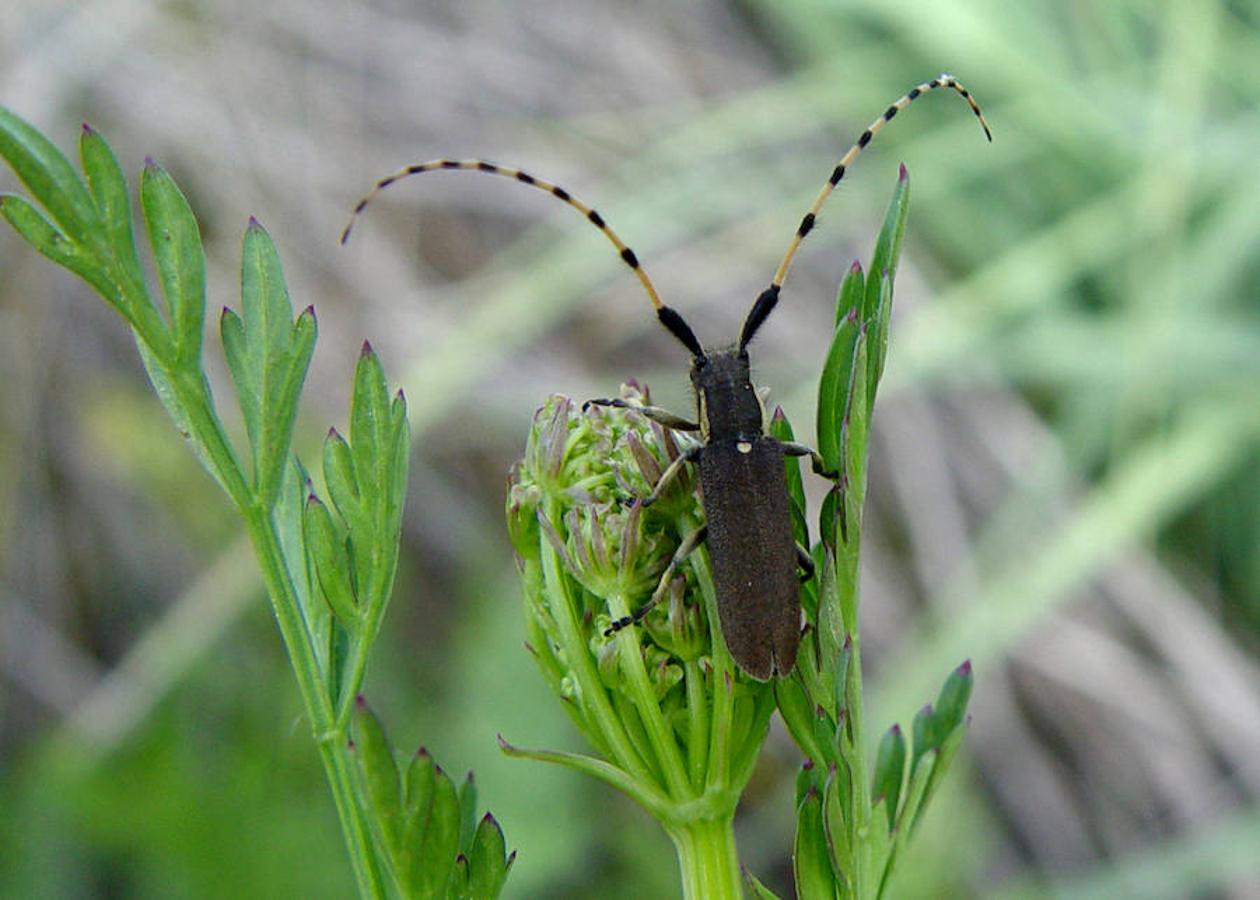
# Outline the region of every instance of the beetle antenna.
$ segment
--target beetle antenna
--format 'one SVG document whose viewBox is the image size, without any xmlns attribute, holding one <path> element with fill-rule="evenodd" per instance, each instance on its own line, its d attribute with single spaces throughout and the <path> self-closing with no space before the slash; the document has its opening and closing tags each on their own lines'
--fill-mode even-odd
<svg viewBox="0 0 1260 900">
<path fill-rule="evenodd" d="M 812 230 L 819 212 L 831 193 L 861 152 L 878 132 L 899 112 L 924 93 L 939 88 L 947 88 L 956 92 L 965 100 L 978 120 L 988 141 L 992 140 L 990 129 L 980 109 L 968 90 L 950 75 L 943 74 L 937 78 L 916 86 L 887 108 L 882 115 L 863 131 L 856 142 L 840 160 L 800 224 L 772 279 L 772 289 L 781 288 L 793 259 L 806 235 Z M 753 324 L 753 316 L 750 312 L 748 323 Z"/>
<path fill-rule="evenodd" d="M 778 303 L 780 290 L 779 286 L 771 284 L 756 300 L 746 320 L 741 333 L 738 346 L 741 351 L 745 349 L 761 325 L 768 317 Z"/>
<path fill-rule="evenodd" d="M 448 159 L 437 159 L 408 166 L 378 181 L 371 191 L 359 201 L 341 235 L 340 242 L 345 244 L 359 218 L 380 192 L 399 181 L 415 175 L 438 170 L 466 170 L 501 176 L 547 192 L 578 211 L 613 244 L 623 261 L 632 269 L 648 296 L 649 301 L 670 330 L 695 353 L 699 345 L 689 329 L 690 343 L 664 319 L 663 310 L 669 309 L 663 304 L 651 280 L 641 266 L 634 251 L 626 245 L 596 210 L 574 197 L 563 188 L 518 169 L 499 165 L 479 159 L 460 160 Z"/>
</svg>

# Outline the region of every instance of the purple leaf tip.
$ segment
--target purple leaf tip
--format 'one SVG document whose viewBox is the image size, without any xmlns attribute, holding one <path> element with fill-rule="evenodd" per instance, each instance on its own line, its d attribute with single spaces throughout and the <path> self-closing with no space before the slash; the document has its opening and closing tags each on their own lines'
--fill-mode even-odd
<svg viewBox="0 0 1260 900">
<path fill-rule="evenodd" d="M 966 659 L 960 666 L 958 670 L 959 674 L 965 677 L 971 676 L 972 672 L 972 663 L 970 659 Z"/>
<path fill-rule="evenodd" d="M 899 167 L 899 181 L 904 182 L 908 179 L 908 171 L 904 163 L 901 163 Z"/>
<path fill-rule="evenodd" d="M 149 170 L 157 168 L 157 164 L 152 157 L 146 155 L 144 159 L 144 169 Z"/>
<path fill-rule="evenodd" d="M 82 131 L 84 136 L 92 136 L 96 134 L 95 130 L 86 122 L 82 122 Z"/>
<path fill-rule="evenodd" d="M 361 694 L 356 695 L 355 700 L 356 705 L 360 708 L 366 708 L 367 704 L 366 699 L 364 695 L 360 693 Z"/>
<path fill-rule="evenodd" d="M 361 356 L 370 356 L 374 352 L 370 341 L 364 339 L 361 349 Z"/>
<path fill-rule="evenodd" d="M 850 273 L 862 273 L 862 266 L 860 261 L 855 259 L 852 263 L 850 267 Z"/>
<path fill-rule="evenodd" d="M 899 723 L 894 723 L 889 730 L 891 734 L 896 735 L 901 735 L 901 729 Z"/>
</svg>

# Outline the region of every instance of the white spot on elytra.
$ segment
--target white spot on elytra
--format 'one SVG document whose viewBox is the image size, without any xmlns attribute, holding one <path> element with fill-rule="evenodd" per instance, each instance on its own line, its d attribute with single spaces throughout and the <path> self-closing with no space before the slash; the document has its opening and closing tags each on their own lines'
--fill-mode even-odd
<svg viewBox="0 0 1260 900">
<path fill-rule="evenodd" d="M 752 443 L 745 441 L 739 441 L 736 445 L 738 452 L 745 454 L 750 453 L 752 448 Z"/>
</svg>

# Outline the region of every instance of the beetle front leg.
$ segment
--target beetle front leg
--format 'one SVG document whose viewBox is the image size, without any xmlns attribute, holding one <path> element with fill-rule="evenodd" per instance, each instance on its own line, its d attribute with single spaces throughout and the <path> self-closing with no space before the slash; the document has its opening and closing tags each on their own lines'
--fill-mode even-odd
<svg viewBox="0 0 1260 900">
<path fill-rule="evenodd" d="M 660 407 L 632 403 L 620 398 L 599 398 L 586 401 L 583 405 L 583 412 L 591 405 L 633 410 L 638 412 L 647 418 L 673 430 L 685 432 L 695 432 L 700 430 L 700 425 L 683 418 Z"/>
<path fill-rule="evenodd" d="M 657 587 L 649 601 L 637 609 L 632 615 L 623 617 L 611 623 L 604 633 L 604 637 L 609 637 L 632 624 L 637 624 L 661 601 L 677 568 L 707 537 L 707 524 L 698 528 L 683 540 L 675 552 L 663 573 Z"/>
<path fill-rule="evenodd" d="M 811 460 L 811 466 L 814 473 L 833 481 L 839 480 L 840 472 L 826 469 L 824 460 L 818 452 L 807 445 L 801 443 L 781 441 L 780 445 L 786 455 L 796 457 L 809 456 Z"/>
</svg>

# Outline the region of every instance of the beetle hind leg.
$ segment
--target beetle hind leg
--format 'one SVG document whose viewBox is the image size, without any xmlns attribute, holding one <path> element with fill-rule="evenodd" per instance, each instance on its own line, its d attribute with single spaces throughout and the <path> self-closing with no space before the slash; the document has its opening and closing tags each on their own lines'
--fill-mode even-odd
<svg viewBox="0 0 1260 900">
<path fill-rule="evenodd" d="M 684 539 L 669 561 L 651 598 L 631 615 L 622 617 L 612 622 L 604 632 L 604 637 L 609 637 L 633 624 L 638 624 L 663 598 L 678 566 L 707 538 L 707 525 L 698 528 Z"/>
</svg>

